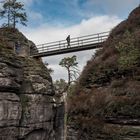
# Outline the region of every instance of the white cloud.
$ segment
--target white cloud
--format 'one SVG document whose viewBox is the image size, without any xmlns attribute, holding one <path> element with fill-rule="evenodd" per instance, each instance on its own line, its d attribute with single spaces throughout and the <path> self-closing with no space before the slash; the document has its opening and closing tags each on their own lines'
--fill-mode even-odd
<svg viewBox="0 0 140 140">
<path fill-rule="evenodd" d="M 102 32 L 107 31 L 111 29 L 122 20 L 116 17 L 102 16 L 98 16 L 100 17 L 93 17 L 87 20 L 82 20 L 80 24 L 75 25 L 68 27 L 63 26 L 65 25 L 59 25 L 54 27 L 50 25 L 42 25 L 39 27 L 35 29 L 29 29 L 25 31 L 23 31 L 26 36 L 31 40 L 37 44 L 50 42 L 51 41 L 64 40 L 67 36 L 69 34 L 72 36 L 70 37 L 75 37 Z M 82 71 L 83 66 L 86 65 L 86 61 L 88 61 L 94 53 L 94 50 L 89 50 L 91 51 L 87 51 L 68 54 L 53 56 L 44 58 L 42 59 L 48 63 L 49 63 L 50 67 L 54 69 L 54 73 L 52 76 L 54 80 L 56 79 L 65 78 L 65 80 L 67 75 L 64 68 L 62 68 L 58 65 L 61 59 L 68 56 L 77 55 L 80 71 Z"/>
<path fill-rule="evenodd" d="M 72 37 L 76 37 L 84 35 L 92 34 L 100 32 L 108 31 L 112 29 L 115 25 L 121 21 L 122 20 L 116 17 L 102 16 L 98 16 L 100 17 L 93 17 L 87 20 L 82 20 L 80 24 L 75 25 L 68 27 L 63 26 L 65 25 L 59 25 L 54 27 L 50 25 L 41 25 L 40 27 L 33 29 L 26 29 L 26 31 L 23 31 L 29 39 L 36 43 L 37 44 L 45 43 L 47 42 L 61 40 L 65 39 L 69 33 L 71 36 Z"/>
<path fill-rule="evenodd" d="M 42 22 L 43 18 L 42 14 L 40 13 L 42 12 L 38 12 L 34 11 L 35 10 L 31 7 L 34 5 L 38 5 L 41 4 L 42 0 L 19 0 L 20 3 L 21 1 L 24 5 L 25 10 L 27 15 L 28 23 L 33 24 L 35 23 L 33 22 L 38 22 L 38 21 Z"/>
<path fill-rule="evenodd" d="M 41 21 L 43 18 L 43 16 L 41 15 L 42 14 L 34 11 L 32 11 L 30 10 L 29 18 L 35 21 Z"/>
</svg>

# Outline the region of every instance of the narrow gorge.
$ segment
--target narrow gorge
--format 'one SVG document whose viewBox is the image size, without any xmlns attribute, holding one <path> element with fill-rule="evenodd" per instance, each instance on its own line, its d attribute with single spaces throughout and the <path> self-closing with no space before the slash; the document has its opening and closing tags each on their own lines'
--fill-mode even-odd
<svg viewBox="0 0 140 140">
<path fill-rule="evenodd" d="M 56 94 L 52 79 L 49 71 L 40 58 L 29 57 L 32 49 L 38 51 L 34 43 L 26 38 L 23 34 L 16 29 L 4 27 L 5 28 L 0 28 L 0 140 L 140 140 L 140 6 L 131 12 L 127 19 L 115 27 L 110 33 L 108 39 L 104 42 L 103 47 L 96 51 L 96 54 L 87 63 L 76 84 L 72 94 L 67 97 L 68 116 L 65 115 L 65 103 L 55 96 Z M 67 120 L 67 129 L 64 127 Z M 65 129 L 68 131 L 65 134 Z"/>
</svg>

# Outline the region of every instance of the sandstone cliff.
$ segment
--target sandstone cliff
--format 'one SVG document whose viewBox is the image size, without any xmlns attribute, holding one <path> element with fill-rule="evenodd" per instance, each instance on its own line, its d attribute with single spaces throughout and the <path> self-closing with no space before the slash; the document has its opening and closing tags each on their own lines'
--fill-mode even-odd
<svg viewBox="0 0 140 140">
<path fill-rule="evenodd" d="M 57 113 L 56 103 L 54 101 L 54 91 L 51 78 L 48 70 L 43 64 L 40 59 L 36 59 L 28 57 L 29 53 L 29 47 L 35 45 L 30 41 L 23 35 L 18 30 L 5 28 L 3 30 L 1 27 L 0 32 L 0 140 L 55 140 L 57 129 L 56 131 L 55 125 L 56 127 L 58 122 L 57 117 L 60 113 Z M 16 52 L 15 48 L 15 44 L 17 41 L 20 45 L 16 49 L 21 50 Z"/>
<path fill-rule="evenodd" d="M 88 62 L 81 75 L 75 92 L 69 101 L 68 134 L 68 140 L 140 140 L 140 6 L 130 13 L 128 19 L 124 21 L 112 30 L 108 39 L 104 44 L 102 49 L 98 51 L 92 59 Z"/>
</svg>

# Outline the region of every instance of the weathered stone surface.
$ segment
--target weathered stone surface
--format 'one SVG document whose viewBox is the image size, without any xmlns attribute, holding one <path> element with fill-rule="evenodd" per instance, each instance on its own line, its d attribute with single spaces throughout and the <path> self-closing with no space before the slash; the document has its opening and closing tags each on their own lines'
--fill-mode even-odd
<svg viewBox="0 0 140 140">
<path fill-rule="evenodd" d="M 18 127 L 14 127 L 10 126 L 12 127 L 4 127 L 0 128 L 0 140 L 17 140 L 18 134 L 19 132 Z"/>
<path fill-rule="evenodd" d="M 57 103 L 55 107 L 56 109 L 55 121 L 54 119 L 55 123 L 54 122 L 55 127 L 55 139 L 58 140 L 64 140 L 65 131 L 64 124 L 65 126 L 64 122 L 65 124 L 64 120 L 65 108 L 64 102 L 60 102 L 62 103 Z"/>
<path fill-rule="evenodd" d="M 15 82 L 14 79 L 10 78 L 12 79 L 6 78 L 0 78 L 0 87 L 2 91 L 5 90 L 15 90 L 19 89 L 20 85 Z"/>
<path fill-rule="evenodd" d="M 16 126 L 20 125 L 19 124 L 19 121 L 21 117 L 21 105 L 19 101 L 20 100 L 18 96 L 14 93 L 0 93 L 0 127 Z"/>
<path fill-rule="evenodd" d="M 69 100 L 68 134 L 67 140 L 72 140 L 134 140 L 140 140 L 140 78 L 139 80 L 140 74 L 140 19 L 140 6 L 135 9 L 132 12 L 126 20 L 122 22 L 116 27 L 112 30 L 107 41 L 103 44 L 103 48 L 96 53 L 87 64 L 82 73 L 79 79 L 76 91 Z"/>
<path fill-rule="evenodd" d="M 37 130 L 35 131 L 34 131 L 28 134 L 24 140 L 54 140 L 53 136 L 51 136 L 49 131 L 41 130 Z"/>
<path fill-rule="evenodd" d="M 50 76 L 48 71 L 42 63 L 37 63 L 36 61 L 30 59 L 26 60 L 26 64 L 24 66 L 24 76 L 25 74 L 21 89 L 22 91 L 23 92 L 29 94 L 39 94 L 54 95 L 54 89 L 52 84 L 52 80 Z"/>
<path fill-rule="evenodd" d="M 18 129 L 19 123 L 21 116 L 21 111 L 22 109 L 19 97 L 14 93 L 12 93 L 0 92 L 0 139 L 3 140 L 16 140 L 19 133 L 18 134 Z"/>
<path fill-rule="evenodd" d="M 47 69 L 41 61 L 42 60 L 25 57 L 29 55 L 29 46 L 36 47 L 32 42 L 27 40 L 23 35 L 16 30 L 0 29 L 0 37 L 5 38 L 4 42 L 0 39 L 0 45 L 3 47 L 0 47 L 0 140 L 55 140 L 55 131 L 58 131 L 53 127 L 55 127 L 56 105 L 54 98 L 54 90 L 51 77 Z M 15 41 L 20 41 L 21 49 L 20 54 L 16 54 L 14 48 Z"/>
<path fill-rule="evenodd" d="M 29 94 L 25 94 L 20 96 L 21 100 L 23 109 L 22 116 L 22 118 L 20 122 L 20 131 L 21 131 L 20 135 L 23 136 L 31 132 L 35 129 L 43 129 L 47 131 L 52 131 L 53 129 L 53 120 L 55 113 L 53 109 L 52 97 L 45 96 L 40 94 L 40 95 L 33 94 L 35 95 L 33 95 Z"/>
</svg>

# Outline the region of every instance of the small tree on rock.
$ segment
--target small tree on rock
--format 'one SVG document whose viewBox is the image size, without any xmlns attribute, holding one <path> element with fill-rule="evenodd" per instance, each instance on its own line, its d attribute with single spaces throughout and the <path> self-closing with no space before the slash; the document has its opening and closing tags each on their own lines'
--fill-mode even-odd
<svg viewBox="0 0 140 140">
<path fill-rule="evenodd" d="M 66 57 L 61 60 L 59 64 L 61 66 L 66 68 L 68 76 L 68 82 L 66 90 L 67 90 L 72 82 L 75 82 L 76 79 L 79 74 L 79 71 L 77 67 L 78 67 L 78 63 L 76 59 L 76 56 L 74 55 L 71 57 Z"/>
</svg>

